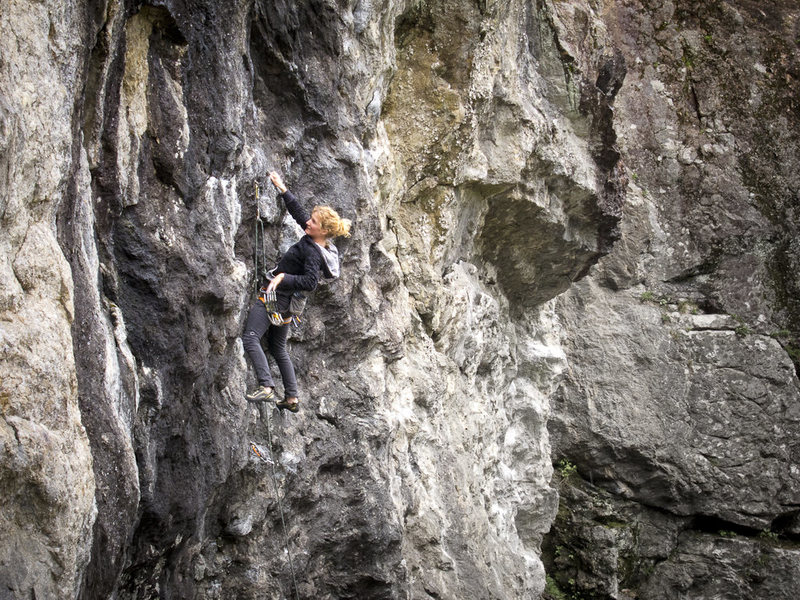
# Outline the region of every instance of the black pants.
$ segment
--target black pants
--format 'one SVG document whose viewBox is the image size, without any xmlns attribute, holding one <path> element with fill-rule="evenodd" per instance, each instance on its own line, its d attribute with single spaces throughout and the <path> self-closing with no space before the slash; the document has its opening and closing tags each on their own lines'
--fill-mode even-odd
<svg viewBox="0 0 800 600">
<path fill-rule="evenodd" d="M 298 393 L 295 371 L 287 350 L 287 340 L 291 325 L 275 326 L 269 322 L 266 308 L 262 302 L 257 301 L 250 309 L 244 333 L 242 337 L 243 345 L 254 367 L 259 384 L 268 387 L 275 387 L 266 356 L 261 345 L 261 339 L 266 333 L 269 352 L 273 357 L 278 366 L 284 387 L 286 398 L 297 397 Z"/>
</svg>

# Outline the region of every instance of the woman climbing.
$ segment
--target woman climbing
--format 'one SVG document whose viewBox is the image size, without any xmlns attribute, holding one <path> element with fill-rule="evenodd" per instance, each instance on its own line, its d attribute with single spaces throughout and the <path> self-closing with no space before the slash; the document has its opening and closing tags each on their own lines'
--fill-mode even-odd
<svg viewBox="0 0 800 600">
<path fill-rule="evenodd" d="M 277 407 L 295 412 L 299 410 L 297 383 L 294 368 L 288 353 L 286 344 L 292 320 L 291 302 L 302 299 L 302 293 L 315 290 L 321 273 L 327 278 L 334 278 L 339 276 L 338 250 L 330 241 L 333 237 L 343 236 L 348 237 L 351 224 L 349 220 L 340 218 L 336 211 L 327 206 L 316 206 L 309 216 L 292 193 L 286 188 L 278 172 L 271 172 L 268 177 L 278 190 L 288 211 L 298 224 L 305 229 L 305 235 L 289 249 L 270 273 L 272 277 L 268 286 L 261 289 L 261 296 L 250 309 L 243 337 L 243 346 L 253 364 L 259 384 L 257 389 L 246 395 L 247 399 L 255 402 L 268 401 L 274 397 L 274 385 L 265 353 L 261 346 L 261 339 L 266 332 L 269 352 L 278 365 L 285 391 L 284 400 L 276 402 Z M 277 314 L 270 314 L 266 307 L 273 302 Z"/>
</svg>

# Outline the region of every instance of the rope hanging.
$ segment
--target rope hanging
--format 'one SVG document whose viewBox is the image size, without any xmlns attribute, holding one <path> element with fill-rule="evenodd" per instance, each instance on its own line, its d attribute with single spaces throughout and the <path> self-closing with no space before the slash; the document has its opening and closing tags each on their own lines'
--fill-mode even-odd
<svg viewBox="0 0 800 600">
<path fill-rule="evenodd" d="M 271 426 L 269 414 L 264 403 L 260 403 L 259 408 L 260 417 L 266 426 L 269 455 L 269 460 L 264 456 L 256 443 L 251 442 L 251 450 L 263 461 L 269 463 L 275 496 L 277 501 L 284 537 L 286 551 L 290 568 L 295 599 L 299 600 L 299 595 L 284 513 L 282 498 L 279 492 L 271 434 Z M 254 256 L 255 278 L 255 291 L 257 295 L 260 289 L 259 250 L 259 235 L 260 233 L 262 269 L 266 262 L 266 242 L 263 223 L 260 212 L 259 191 L 258 181 L 255 185 L 255 193 L 257 214 L 255 225 Z"/>
<path fill-rule="evenodd" d="M 259 234 L 261 239 L 261 253 L 262 269 L 266 263 L 266 240 L 264 232 L 264 224 L 260 212 L 259 190 L 258 181 L 255 184 L 255 194 L 257 215 L 256 216 L 254 238 L 254 256 L 255 292 L 257 296 L 260 289 L 260 278 L 261 278 L 259 266 Z"/>
<path fill-rule="evenodd" d="M 269 455 L 269 459 L 263 456 L 257 444 L 251 441 L 251 448 L 254 453 L 265 462 L 270 463 L 274 491 L 278 506 L 284 536 L 284 540 L 290 568 L 295 599 L 299 600 L 299 595 L 293 562 L 292 555 L 289 544 L 289 538 L 285 520 L 282 500 L 279 490 L 271 434 L 271 427 L 269 413 L 264 403 L 259 404 L 259 411 L 262 421 L 266 424 Z"/>
</svg>

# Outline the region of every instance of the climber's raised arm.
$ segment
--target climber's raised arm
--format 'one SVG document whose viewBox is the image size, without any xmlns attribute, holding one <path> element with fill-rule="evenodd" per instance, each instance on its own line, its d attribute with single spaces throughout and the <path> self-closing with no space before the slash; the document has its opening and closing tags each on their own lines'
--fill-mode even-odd
<svg viewBox="0 0 800 600">
<path fill-rule="evenodd" d="M 295 195 L 290 191 L 284 183 L 279 173 L 275 172 L 270 172 L 269 176 L 270 180 L 280 193 L 280 196 L 283 200 L 288 211 L 297 223 L 305 230 L 307 223 L 310 219 L 310 215 L 302 206 Z"/>
</svg>

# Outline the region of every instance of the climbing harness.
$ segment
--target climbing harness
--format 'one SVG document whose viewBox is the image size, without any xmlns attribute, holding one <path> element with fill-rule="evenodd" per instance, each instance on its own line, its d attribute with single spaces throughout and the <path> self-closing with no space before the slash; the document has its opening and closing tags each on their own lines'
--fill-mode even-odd
<svg viewBox="0 0 800 600">
<path fill-rule="evenodd" d="M 291 551 L 289 543 L 289 538 L 284 513 L 282 499 L 279 490 L 271 433 L 271 427 L 269 413 L 265 407 L 265 402 L 259 405 L 260 417 L 266 426 L 267 432 L 268 447 L 269 459 L 265 456 L 261 447 L 254 442 L 251 442 L 251 449 L 256 456 L 266 463 L 270 464 L 274 491 L 278 506 L 284 537 L 286 551 L 290 568 L 295 599 L 299 600 L 299 595 Z"/>
<path fill-rule="evenodd" d="M 299 326 L 300 320 L 299 315 L 291 314 L 285 315 L 279 312 L 277 306 L 277 293 L 273 290 L 268 290 L 267 287 L 260 287 L 258 298 L 264 304 L 267 311 L 268 318 L 271 323 L 276 326 L 280 326 L 292 324 Z"/>
</svg>

